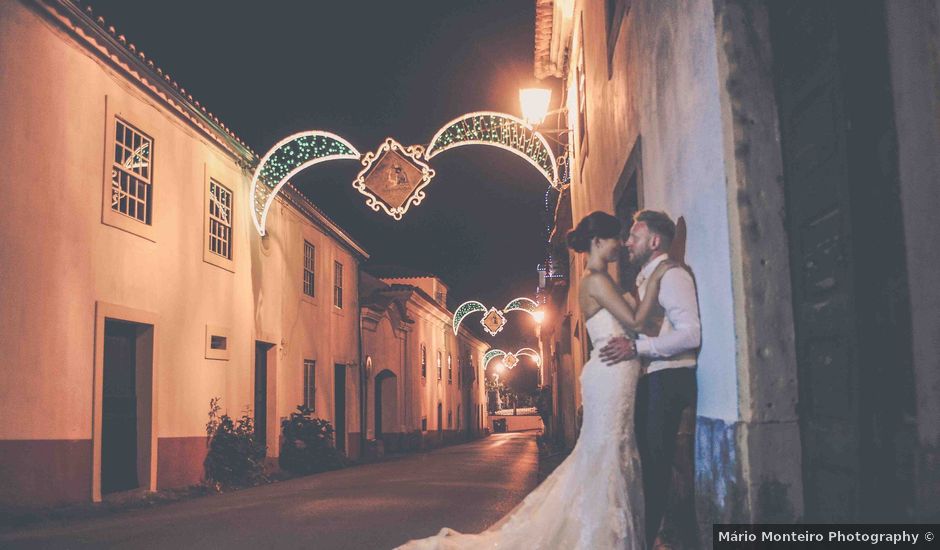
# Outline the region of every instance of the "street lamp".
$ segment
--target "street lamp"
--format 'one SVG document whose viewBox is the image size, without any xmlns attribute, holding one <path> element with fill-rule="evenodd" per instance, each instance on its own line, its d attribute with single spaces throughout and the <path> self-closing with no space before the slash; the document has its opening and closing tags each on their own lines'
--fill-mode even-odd
<svg viewBox="0 0 940 550">
<path fill-rule="evenodd" d="M 548 109 L 551 97 L 551 90 L 547 88 L 524 88 L 519 91 L 521 108 L 523 114 L 523 118 L 530 124 L 534 126 L 540 124 L 548 113 Z"/>
</svg>

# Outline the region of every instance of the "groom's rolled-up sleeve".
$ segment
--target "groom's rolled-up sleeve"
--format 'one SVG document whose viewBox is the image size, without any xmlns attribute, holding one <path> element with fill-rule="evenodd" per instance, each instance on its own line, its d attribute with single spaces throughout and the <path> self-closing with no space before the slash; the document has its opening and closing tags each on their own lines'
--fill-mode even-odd
<svg viewBox="0 0 940 550">
<path fill-rule="evenodd" d="M 666 358 L 699 348 L 701 341 L 701 325 L 694 283 L 690 274 L 682 268 L 674 268 L 667 271 L 663 276 L 660 287 L 659 303 L 664 309 L 665 315 L 673 329 L 655 337 L 641 337 L 636 341 L 637 353 L 643 357 L 656 358 Z"/>
</svg>

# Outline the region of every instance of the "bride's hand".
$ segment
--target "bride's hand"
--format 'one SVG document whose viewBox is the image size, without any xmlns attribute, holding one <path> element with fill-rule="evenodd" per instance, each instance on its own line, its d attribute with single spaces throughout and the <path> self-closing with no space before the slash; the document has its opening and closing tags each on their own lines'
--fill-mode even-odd
<svg viewBox="0 0 940 550">
<path fill-rule="evenodd" d="M 650 277 L 651 282 L 659 281 L 669 269 L 676 267 L 680 267 L 678 263 L 670 259 L 667 259 L 659 264 Z"/>
</svg>

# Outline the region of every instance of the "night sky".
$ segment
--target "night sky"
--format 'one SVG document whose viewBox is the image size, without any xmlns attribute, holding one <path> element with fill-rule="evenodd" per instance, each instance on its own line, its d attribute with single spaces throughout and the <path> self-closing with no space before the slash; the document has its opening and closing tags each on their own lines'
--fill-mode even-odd
<svg viewBox="0 0 940 550">
<path fill-rule="evenodd" d="M 375 150 L 387 136 L 405 145 L 426 144 L 441 126 L 457 116 L 480 109 L 519 115 L 518 88 L 533 84 L 534 1 L 526 0 L 279 2 L 166 1 L 97 0 L 89 3 L 107 21 L 234 131 L 261 156 L 281 138 L 302 130 L 327 130 L 346 138 L 362 152 Z M 361 166 L 350 160 L 311 167 L 292 181 L 319 207 L 367 249 L 374 264 L 399 266 L 439 276 L 450 287 L 449 308 L 471 298 L 500 308 L 517 295 L 533 297 L 537 282 L 536 266 L 544 259 L 546 181 L 532 166 L 512 154 L 493 147 L 462 147 L 436 156 L 431 163 L 437 174 L 426 190 L 427 198 L 398 222 L 365 206 L 365 198 L 350 186 Z M 491 343 L 508 351 L 536 344 L 531 317 L 510 312 L 508 326 Z M 558 102 L 558 83 L 542 82 L 555 88 L 554 103 Z M 466 320 L 478 323 L 479 313 Z"/>
</svg>

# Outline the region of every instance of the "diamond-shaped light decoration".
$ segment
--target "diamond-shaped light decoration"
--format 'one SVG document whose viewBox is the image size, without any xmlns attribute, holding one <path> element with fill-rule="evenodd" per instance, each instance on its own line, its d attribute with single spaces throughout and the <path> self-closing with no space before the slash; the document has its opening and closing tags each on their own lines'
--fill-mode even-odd
<svg viewBox="0 0 940 550">
<path fill-rule="evenodd" d="M 366 205 L 376 211 L 383 210 L 395 219 L 399 221 L 411 206 L 420 204 L 425 197 L 423 188 L 429 184 L 435 173 L 426 163 L 420 160 L 424 151 L 423 147 L 416 145 L 404 147 L 392 138 L 387 138 L 375 153 L 369 152 L 362 159 L 363 169 L 353 183 L 353 187 L 368 197 Z"/>
<path fill-rule="evenodd" d="M 507 368 L 511 370 L 515 366 L 518 364 L 519 360 L 513 353 L 507 353 L 505 357 L 503 358 L 503 362 Z"/>
<path fill-rule="evenodd" d="M 506 319 L 502 312 L 494 307 L 491 307 L 480 321 L 486 331 L 492 336 L 494 336 L 501 331 L 506 323 Z"/>
</svg>

